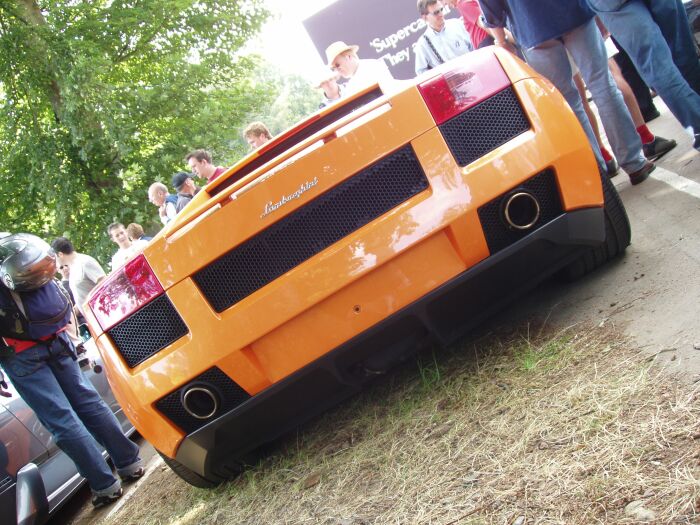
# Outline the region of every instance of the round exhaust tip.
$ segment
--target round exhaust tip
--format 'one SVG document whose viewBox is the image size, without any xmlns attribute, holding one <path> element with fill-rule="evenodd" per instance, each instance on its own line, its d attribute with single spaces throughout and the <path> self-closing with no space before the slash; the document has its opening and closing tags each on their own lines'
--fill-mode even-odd
<svg viewBox="0 0 700 525">
<path fill-rule="evenodd" d="M 216 414 L 220 405 L 219 397 L 213 389 L 204 385 L 196 385 L 188 388 L 184 391 L 181 401 L 184 408 L 187 413 L 196 419 L 205 420 L 210 418 Z"/>
<path fill-rule="evenodd" d="M 536 224 L 540 217 L 540 206 L 538 201 L 535 196 L 528 192 L 523 191 L 519 191 L 509 195 L 504 205 L 504 217 L 507 224 L 511 227 L 518 230 L 526 230 L 531 228 Z"/>
</svg>

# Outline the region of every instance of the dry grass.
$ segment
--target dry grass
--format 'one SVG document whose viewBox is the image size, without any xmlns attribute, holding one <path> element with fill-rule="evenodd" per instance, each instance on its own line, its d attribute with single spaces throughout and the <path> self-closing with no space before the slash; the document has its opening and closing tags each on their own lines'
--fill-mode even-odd
<svg viewBox="0 0 700 525">
<path fill-rule="evenodd" d="M 525 330 L 506 338 L 491 336 L 467 344 L 472 348 L 424 356 L 417 369 L 411 367 L 386 378 L 361 395 L 324 416 L 285 441 L 276 452 L 240 478 L 211 492 L 191 488 L 166 469 L 158 469 L 147 485 L 108 524 L 320 524 L 327 525 L 394 524 L 556 524 L 635 523 L 623 510 L 630 501 L 639 501 L 656 515 L 657 523 L 700 523 L 700 384 L 691 385 L 662 373 L 610 331 L 598 327 L 530 338 Z"/>
</svg>

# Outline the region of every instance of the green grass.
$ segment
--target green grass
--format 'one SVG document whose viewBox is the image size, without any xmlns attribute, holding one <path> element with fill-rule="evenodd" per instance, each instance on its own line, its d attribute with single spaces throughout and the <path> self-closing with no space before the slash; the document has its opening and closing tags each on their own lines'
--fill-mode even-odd
<svg viewBox="0 0 700 525">
<path fill-rule="evenodd" d="M 563 334 L 559 336 L 545 341 L 535 345 L 529 338 L 524 340 L 514 350 L 515 358 L 524 371 L 546 370 L 551 369 L 561 364 L 563 359 L 570 357 L 568 354 L 570 347 L 570 334 Z"/>
</svg>

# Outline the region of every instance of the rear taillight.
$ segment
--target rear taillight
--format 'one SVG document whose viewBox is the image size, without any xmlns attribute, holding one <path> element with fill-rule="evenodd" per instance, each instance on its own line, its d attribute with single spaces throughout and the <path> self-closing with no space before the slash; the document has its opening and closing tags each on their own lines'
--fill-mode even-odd
<svg viewBox="0 0 700 525">
<path fill-rule="evenodd" d="M 88 300 L 88 304 L 103 330 L 107 330 L 126 317 L 163 293 L 163 288 L 143 255 L 138 256 L 113 273 Z"/>
<path fill-rule="evenodd" d="M 418 85 L 418 89 L 421 94 L 437 124 L 441 124 L 458 114 L 499 92 L 511 84 L 496 56 L 489 49 L 471 53 L 454 62 L 455 66 L 450 70 Z"/>
</svg>

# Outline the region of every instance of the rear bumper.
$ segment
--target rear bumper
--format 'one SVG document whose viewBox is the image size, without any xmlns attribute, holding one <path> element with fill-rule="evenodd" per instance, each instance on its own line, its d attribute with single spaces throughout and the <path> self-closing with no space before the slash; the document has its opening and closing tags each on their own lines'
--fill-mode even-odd
<svg viewBox="0 0 700 525">
<path fill-rule="evenodd" d="M 249 452 L 336 404 L 341 400 L 358 391 L 379 372 L 387 370 L 427 343 L 447 344 L 470 330 L 509 301 L 531 288 L 576 258 L 587 247 L 599 244 L 605 240 L 604 208 L 588 208 L 565 213 L 531 234 L 481 262 L 303 368 L 256 395 L 237 407 L 184 438 L 174 458 L 192 470 L 210 479 L 226 479 L 237 470 L 235 466 Z"/>
</svg>

